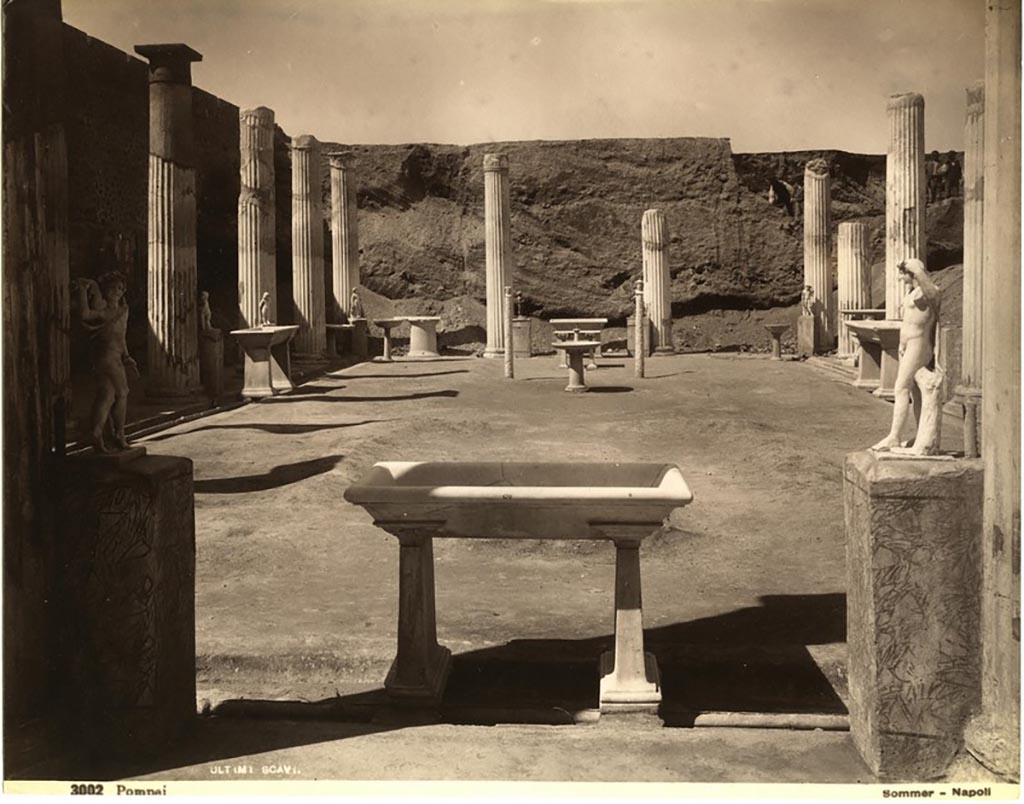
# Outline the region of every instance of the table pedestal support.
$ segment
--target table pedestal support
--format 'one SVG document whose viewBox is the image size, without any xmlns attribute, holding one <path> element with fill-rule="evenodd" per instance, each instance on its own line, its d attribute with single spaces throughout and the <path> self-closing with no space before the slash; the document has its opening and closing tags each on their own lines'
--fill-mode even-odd
<svg viewBox="0 0 1024 804">
<path fill-rule="evenodd" d="M 600 661 L 600 709 L 602 713 L 621 711 L 641 711 L 656 712 L 661 699 L 660 678 L 656 660 L 653 654 L 644 652 L 639 540 L 616 540 L 615 615 L 615 650 L 602 654 Z"/>
</svg>

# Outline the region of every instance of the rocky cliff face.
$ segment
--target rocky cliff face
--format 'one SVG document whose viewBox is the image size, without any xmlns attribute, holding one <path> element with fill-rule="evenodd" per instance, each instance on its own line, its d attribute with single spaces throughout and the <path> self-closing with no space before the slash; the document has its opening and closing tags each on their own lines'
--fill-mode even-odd
<svg viewBox="0 0 1024 804">
<path fill-rule="evenodd" d="M 446 322 L 451 328 L 474 323 L 485 295 L 482 161 L 485 150 L 509 156 L 516 288 L 524 293 L 527 313 L 543 318 L 565 315 L 607 316 L 614 324 L 630 313 L 632 280 L 640 275 L 640 219 L 645 208 L 660 207 L 666 214 L 671 236 L 670 261 L 674 315 L 684 317 L 719 310 L 762 310 L 797 303 L 802 279 L 802 221 L 768 202 L 767 191 L 772 175 L 801 186 L 803 166 L 810 158 L 823 157 L 832 165 L 833 221 L 858 220 L 872 225 L 875 261 L 884 259 L 884 157 L 829 151 L 733 155 L 727 139 L 681 138 L 677 139 L 501 143 L 463 147 L 439 145 L 368 146 L 325 146 L 324 152 L 343 147 L 356 151 L 362 278 L 369 290 L 395 301 L 401 311 L 458 311 L 465 320 Z M 962 209 L 956 200 L 929 206 L 929 263 L 933 269 L 960 262 Z M 330 195 L 325 165 L 325 198 Z"/>
</svg>

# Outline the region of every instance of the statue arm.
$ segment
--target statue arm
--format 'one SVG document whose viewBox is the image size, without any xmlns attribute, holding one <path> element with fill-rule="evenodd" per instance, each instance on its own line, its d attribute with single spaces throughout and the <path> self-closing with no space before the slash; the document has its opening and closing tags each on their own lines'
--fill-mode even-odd
<svg viewBox="0 0 1024 804">
<path fill-rule="evenodd" d="M 929 275 L 926 270 L 918 270 L 915 275 L 923 295 L 930 306 L 937 307 L 941 299 L 941 291 Z"/>
</svg>

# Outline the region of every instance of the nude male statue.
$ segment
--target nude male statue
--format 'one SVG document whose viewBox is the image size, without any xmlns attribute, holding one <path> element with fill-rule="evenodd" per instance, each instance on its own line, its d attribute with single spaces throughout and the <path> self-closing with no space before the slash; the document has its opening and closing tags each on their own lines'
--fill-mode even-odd
<svg viewBox="0 0 1024 804">
<path fill-rule="evenodd" d="M 935 451 L 936 444 L 927 442 L 936 440 L 936 433 L 923 434 L 922 407 L 922 383 L 934 384 L 937 380 L 941 384 L 942 372 L 935 369 L 935 348 L 941 293 L 929 275 L 923 262 L 916 258 L 898 263 L 899 277 L 906 287 L 903 303 L 903 317 L 900 330 L 899 363 L 894 389 L 895 394 L 892 424 L 889 434 L 871 448 L 878 451 L 902 451 L 900 436 L 907 418 L 909 405 L 913 404 L 918 430 L 914 440 L 905 445 L 914 453 L 923 454 Z"/>
<path fill-rule="evenodd" d="M 805 316 L 814 316 L 814 289 L 809 285 L 805 285 L 801 297 L 801 314 Z"/>
<path fill-rule="evenodd" d="M 273 326 L 273 323 L 270 319 L 270 293 L 266 291 L 262 294 L 259 304 L 260 326 L 262 327 Z"/>
<path fill-rule="evenodd" d="M 128 305 L 125 299 L 126 281 L 120 273 L 113 271 L 101 275 L 98 280 L 84 279 L 72 283 L 72 289 L 78 292 L 78 307 L 84 328 L 89 332 L 93 348 L 93 368 L 96 374 L 97 387 L 90 423 L 90 441 L 97 452 L 106 453 L 114 452 L 104 443 L 104 429 L 110 424 L 114 443 L 120 450 L 128 447 L 124 432 L 127 409 L 128 384 L 126 368 L 138 376 L 138 368 L 128 352 L 125 338 L 128 318 Z"/>
</svg>

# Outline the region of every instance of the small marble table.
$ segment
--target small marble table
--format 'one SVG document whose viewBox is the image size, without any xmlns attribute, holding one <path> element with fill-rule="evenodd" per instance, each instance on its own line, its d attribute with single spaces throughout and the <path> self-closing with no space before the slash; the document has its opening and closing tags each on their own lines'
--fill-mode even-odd
<svg viewBox="0 0 1024 804">
<path fill-rule="evenodd" d="M 578 330 L 579 334 L 589 338 L 597 343 L 596 347 L 590 357 L 588 368 L 596 368 L 595 358 L 601 356 L 600 332 L 607 324 L 607 318 L 582 318 L 576 319 L 567 318 L 563 319 L 553 319 L 549 321 L 554 330 L 555 338 L 564 339 L 571 336 L 579 338 L 573 334 Z M 567 368 L 567 353 L 563 353 L 559 367 Z"/>
<path fill-rule="evenodd" d="M 404 319 L 410 323 L 410 347 L 407 356 L 411 358 L 429 358 L 440 357 L 437 346 L 436 326 L 441 321 L 441 317 L 419 316 L 408 316 Z"/>
<path fill-rule="evenodd" d="M 857 349 L 857 339 L 847 325 L 852 321 L 869 320 L 885 320 L 885 309 L 865 308 L 844 308 L 839 310 L 839 320 L 840 332 L 838 357 L 851 357 L 850 348 Z"/>
<path fill-rule="evenodd" d="M 577 393 L 587 392 L 589 390 L 584 381 L 583 355 L 600 346 L 600 341 L 572 340 L 555 342 L 551 345 L 557 350 L 562 350 L 566 353 L 569 372 L 569 383 L 564 390 L 568 392 Z"/>
<path fill-rule="evenodd" d="M 366 509 L 376 526 L 399 540 L 399 595 L 396 657 L 383 685 L 393 705 L 436 708 L 443 696 L 451 661 L 450 651 L 437 640 L 433 538 L 464 538 L 608 540 L 616 546 L 614 648 L 599 657 L 600 713 L 637 711 L 656 712 L 662 697 L 655 655 L 644 651 L 639 547 L 644 539 L 657 532 L 673 510 L 689 504 L 694 497 L 678 467 L 667 463 L 446 463 L 384 462 L 375 464 L 365 477 L 345 490 L 344 499 Z"/>
<path fill-rule="evenodd" d="M 299 330 L 299 325 L 272 325 L 235 330 L 229 333 L 237 339 L 245 353 L 244 374 L 244 386 L 240 394 L 246 398 L 258 398 L 276 395 L 293 390 L 294 386 L 290 378 L 290 362 L 289 343 Z"/>
<path fill-rule="evenodd" d="M 382 329 L 384 334 L 383 341 L 383 355 L 379 358 L 374 358 L 375 361 L 384 362 L 392 362 L 392 348 L 391 329 L 402 324 L 407 319 L 403 318 L 396 318 L 374 319 L 373 323 Z"/>
<path fill-rule="evenodd" d="M 854 321 L 845 321 L 847 328 L 860 343 L 859 356 L 858 376 L 853 382 L 853 386 L 873 391 L 874 395 L 891 401 L 895 398 L 894 387 L 898 373 L 900 329 L 903 322 L 896 320 L 872 320 Z"/>
<path fill-rule="evenodd" d="M 771 360 L 781 360 L 781 336 L 786 332 L 792 329 L 792 325 L 787 323 L 764 324 L 765 329 L 770 333 L 772 339 L 771 350 Z"/>
<path fill-rule="evenodd" d="M 343 345 L 339 349 L 339 341 L 346 333 L 350 333 L 354 328 L 354 325 L 350 323 L 342 324 L 336 324 L 326 323 L 327 345 L 327 349 L 328 355 L 332 357 L 342 355 L 347 351 L 351 351 L 351 349 L 346 350 Z"/>
</svg>

